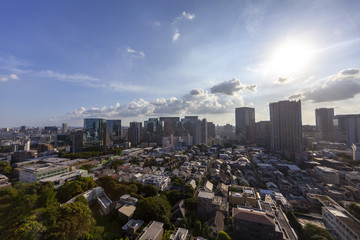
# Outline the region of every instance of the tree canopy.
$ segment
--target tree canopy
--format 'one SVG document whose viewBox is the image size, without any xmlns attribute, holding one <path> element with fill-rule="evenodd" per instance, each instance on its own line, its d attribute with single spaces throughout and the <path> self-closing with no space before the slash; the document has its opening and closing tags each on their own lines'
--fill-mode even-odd
<svg viewBox="0 0 360 240">
<path fill-rule="evenodd" d="M 149 222 L 153 220 L 159 221 L 164 223 L 167 226 L 171 225 L 170 224 L 171 211 L 171 207 L 165 197 L 150 197 L 142 199 L 137 203 L 137 207 L 134 213 L 134 218 L 140 219 L 146 221 L 144 222 Z"/>
<path fill-rule="evenodd" d="M 231 238 L 227 233 L 223 231 L 219 231 L 218 236 L 217 234 L 216 240 L 231 240 Z"/>
<path fill-rule="evenodd" d="M 12 169 L 10 165 L 7 161 L 1 161 L 0 164 L 0 174 L 6 175 L 10 174 L 10 173 Z"/>
</svg>

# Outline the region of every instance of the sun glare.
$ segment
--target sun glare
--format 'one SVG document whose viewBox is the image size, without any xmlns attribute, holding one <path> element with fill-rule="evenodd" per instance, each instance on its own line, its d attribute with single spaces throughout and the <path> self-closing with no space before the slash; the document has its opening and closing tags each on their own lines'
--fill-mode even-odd
<svg viewBox="0 0 360 240">
<path fill-rule="evenodd" d="M 269 71 L 276 74 L 288 75 L 292 75 L 297 73 L 305 69 L 311 58 L 314 52 L 312 46 L 302 41 L 295 41 L 286 41 L 278 45 L 274 50 L 271 55 L 268 70 Z"/>
</svg>

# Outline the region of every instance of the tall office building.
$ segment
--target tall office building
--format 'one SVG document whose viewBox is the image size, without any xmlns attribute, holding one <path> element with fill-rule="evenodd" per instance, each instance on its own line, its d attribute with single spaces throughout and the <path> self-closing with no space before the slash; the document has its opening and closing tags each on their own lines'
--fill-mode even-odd
<svg viewBox="0 0 360 240">
<path fill-rule="evenodd" d="M 194 145 L 204 144 L 207 145 L 208 134 L 207 127 L 207 121 L 205 118 L 201 120 L 196 120 L 194 126 L 194 133 L 193 137 Z"/>
<path fill-rule="evenodd" d="M 113 144 L 118 144 L 121 142 L 122 134 L 121 120 L 106 120 L 106 129 L 107 145 L 110 146 L 115 145 Z"/>
<path fill-rule="evenodd" d="M 355 143 L 359 143 L 360 141 L 360 114 L 351 114 L 349 115 L 336 115 L 334 118 L 334 125 L 335 141 L 340 142 L 346 143 L 348 147 L 350 147 Z"/>
<path fill-rule="evenodd" d="M 67 133 L 68 129 L 68 124 L 66 123 L 62 123 L 62 131 L 63 133 Z"/>
<path fill-rule="evenodd" d="M 259 121 L 261 122 L 256 122 L 256 144 L 257 146 L 265 148 L 265 149 L 270 150 L 271 148 L 271 126 L 270 121 Z"/>
<path fill-rule="evenodd" d="M 143 123 L 134 121 L 135 122 L 130 122 L 130 127 L 128 129 L 128 141 L 130 141 L 132 145 L 132 146 L 136 146 L 141 143 L 142 129 L 142 124 Z"/>
<path fill-rule="evenodd" d="M 236 108 L 235 111 L 236 134 L 236 137 L 239 144 L 246 145 L 250 145 L 255 143 L 255 109 L 253 108 L 246 107 L 242 107 L 240 108 Z"/>
<path fill-rule="evenodd" d="M 149 120 L 145 121 L 144 122 L 144 132 L 143 130 L 144 141 L 154 143 L 161 144 L 162 142 L 162 138 L 164 130 L 164 121 L 162 121 L 157 118 L 149 118 Z"/>
<path fill-rule="evenodd" d="M 215 124 L 212 122 L 207 122 L 207 130 L 208 138 L 214 138 L 216 137 Z"/>
<path fill-rule="evenodd" d="M 269 104 L 270 112 L 271 134 L 271 148 L 273 151 L 280 152 L 286 150 L 302 150 L 302 130 L 301 107 L 301 101 L 282 101 Z"/>
<path fill-rule="evenodd" d="M 97 118 L 87 118 L 85 119 L 84 120 L 84 147 L 101 147 L 105 148 L 106 146 L 106 121 L 105 119 Z"/>
<path fill-rule="evenodd" d="M 320 140 L 333 141 L 333 133 L 334 129 L 333 129 L 334 109 L 332 108 L 320 108 L 315 110 L 316 122 L 316 128 L 317 136 Z"/>
<path fill-rule="evenodd" d="M 164 123 L 164 128 L 163 132 L 164 136 L 170 136 L 172 134 L 176 135 L 176 131 L 180 118 L 178 117 L 160 117 L 160 121 L 163 121 Z"/>
</svg>

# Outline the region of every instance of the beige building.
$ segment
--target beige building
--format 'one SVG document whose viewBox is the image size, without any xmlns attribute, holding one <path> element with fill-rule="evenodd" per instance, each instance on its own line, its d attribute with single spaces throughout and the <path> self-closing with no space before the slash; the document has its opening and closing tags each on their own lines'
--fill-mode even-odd
<svg viewBox="0 0 360 240">
<path fill-rule="evenodd" d="M 316 177 L 323 182 L 327 184 L 339 184 L 339 174 L 337 170 L 331 168 L 319 166 L 318 166 L 314 168 L 314 172 Z"/>
</svg>

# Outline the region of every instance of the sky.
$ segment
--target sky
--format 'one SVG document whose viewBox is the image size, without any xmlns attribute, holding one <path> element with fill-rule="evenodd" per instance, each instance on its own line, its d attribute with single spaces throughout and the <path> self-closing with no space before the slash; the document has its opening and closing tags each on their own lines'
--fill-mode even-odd
<svg viewBox="0 0 360 240">
<path fill-rule="evenodd" d="M 333 107 L 336 114 L 349 114 L 360 113 L 360 0 L 263 0 L 259 1 L 243 0 L 225 1 L 199 0 L 195 1 L 177 0 L 150 1 L 146 0 L 116 1 L 69 0 L 55 1 L 0 0 L 0 127 L 35 126 L 59 126 L 64 122 L 72 126 L 82 126 L 83 119 L 89 117 L 99 117 L 107 119 L 121 119 L 125 126 L 131 121 L 143 121 L 151 117 L 196 115 L 220 125 L 235 123 L 235 107 L 255 107 L 256 121 L 269 120 L 269 103 L 285 100 L 302 100 L 302 124 L 315 124 L 315 108 Z"/>
</svg>

